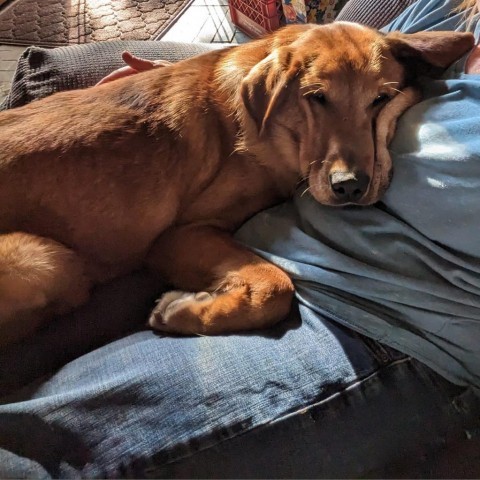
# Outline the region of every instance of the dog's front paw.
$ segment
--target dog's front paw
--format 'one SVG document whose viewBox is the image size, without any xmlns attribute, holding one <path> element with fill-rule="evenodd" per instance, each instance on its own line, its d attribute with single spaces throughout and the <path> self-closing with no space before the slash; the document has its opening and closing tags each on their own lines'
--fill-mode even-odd
<svg viewBox="0 0 480 480">
<path fill-rule="evenodd" d="M 208 307 L 215 295 L 207 292 L 197 292 L 197 293 L 178 291 L 171 291 L 164 294 L 158 301 L 157 305 L 151 313 L 148 323 L 153 329 L 166 332 L 185 334 L 198 334 L 203 332 L 204 328 L 198 314 L 199 307 Z"/>
</svg>

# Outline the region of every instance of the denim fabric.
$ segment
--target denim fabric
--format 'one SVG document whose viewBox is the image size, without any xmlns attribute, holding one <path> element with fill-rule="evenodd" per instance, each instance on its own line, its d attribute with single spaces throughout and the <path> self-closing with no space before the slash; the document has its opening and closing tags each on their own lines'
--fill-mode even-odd
<svg viewBox="0 0 480 480">
<path fill-rule="evenodd" d="M 3 397 L 0 408 L 0 478 L 146 477 L 235 476 L 326 476 L 355 476 L 390 465 L 399 458 L 427 452 L 449 437 L 462 435 L 465 428 L 474 430 L 477 415 L 475 402 L 467 402 L 463 409 L 454 408 L 453 399 L 466 393 L 407 357 L 331 322 L 303 305 L 290 319 L 267 331 L 241 335 L 181 338 L 159 336 L 150 331 L 138 331 L 84 355 L 65 365 L 49 378 L 42 378 Z M 20 376 L 23 369 L 31 369 L 12 351 L 0 358 L 0 381 L 6 379 L 14 367 Z M 116 327 L 116 318 L 104 312 L 93 324 L 100 336 Z M 62 336 L 77 328 L 82 317 L 76 317 L 71 324 L 59 322 L 50 328 L 50 337 Z M 57 348 L 37 351 L 36 366 L 65 354 L 58 343 Z M 96 304 L 99 310 L 126 293 L 116 287 L 107 302 Z M 88 346 L 84 337 L 76 343 L 76 354 Z M 28 341 L 16 347 L 21 353 Z"/>
</svg>

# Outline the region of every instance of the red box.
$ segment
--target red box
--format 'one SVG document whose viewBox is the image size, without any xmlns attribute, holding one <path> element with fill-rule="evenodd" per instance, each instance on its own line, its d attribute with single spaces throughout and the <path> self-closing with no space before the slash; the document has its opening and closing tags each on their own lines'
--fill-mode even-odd
<svg viewBox="0 0 480 480">
<path fill-rule="evenodd" d="M 281 26 L 282 6 L 281 0 L 229 0 L 230 15 L 233 23 L 241 30 L 252 38 L 256 38 L 264 35 L 277 29 Z"/>
</svg>

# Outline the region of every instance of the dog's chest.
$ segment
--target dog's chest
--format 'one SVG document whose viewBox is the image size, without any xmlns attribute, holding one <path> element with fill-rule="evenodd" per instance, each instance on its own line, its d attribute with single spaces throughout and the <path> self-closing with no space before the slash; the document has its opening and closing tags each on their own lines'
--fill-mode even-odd
<svg viewBox="0 0 480 480">
<path fill-rule="evenodd" d="M 179 223 L 193 223 L 200 222 L 215 225 L 230 230 L 238 228 L 243 222 L 256 213 L 282 200 L 285 195 L 279 190 L 274 177 L 262 167 L 248 159 L 240 157 L 226 163 L 205 189 L 182 201 L 179 219 Z"/>
</svg>

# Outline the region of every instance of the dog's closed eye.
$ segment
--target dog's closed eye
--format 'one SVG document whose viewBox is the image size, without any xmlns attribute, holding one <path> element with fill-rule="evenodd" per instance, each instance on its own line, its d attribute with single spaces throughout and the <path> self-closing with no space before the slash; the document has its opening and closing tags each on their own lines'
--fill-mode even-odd
<svg viewBox="0 0 480 480">
<path fill-rule="evenodd" d="M 372 107 L 376 107 L 385 103 L 391 99 L 390 95 L 386 94 L 387 93 L 382 93 L 377 96 L 372 103 Z"/>
<path fill-rule="evenodd" d="M 324 93 L 320 92 L 309 96 L 309 98 L 319 104 L 324 105 L 327 103 L 327 99 Z"/>
</svg>

